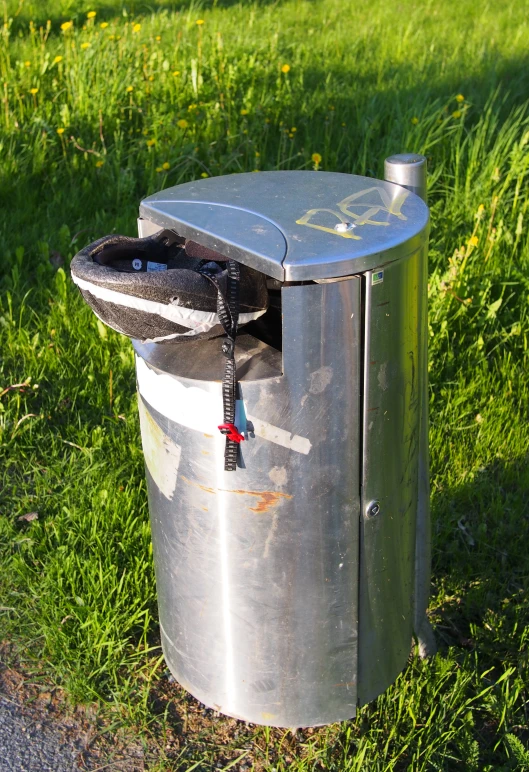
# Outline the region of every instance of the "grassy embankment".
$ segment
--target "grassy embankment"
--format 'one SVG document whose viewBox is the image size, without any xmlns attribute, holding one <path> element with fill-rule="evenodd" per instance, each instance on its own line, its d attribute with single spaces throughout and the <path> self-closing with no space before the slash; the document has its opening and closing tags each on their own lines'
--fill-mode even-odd
<svg viewBox="0 0 529 772">
<path fill-rule="evenodd" d="M 76 700 L 100 700 L 115 705 L 115 722 L 131 723 L 159 748 L 160 769 L 227 768 L 233 760 L 259 769 L 446 770 L 529 770 L 528 731 L 529 424 L 528 339 L 529 248 L 527 234 L 529 187 L 528 21 L 524 2 L 484 6 L 471 2 L 372 4 L 368 7 L 336 0 L 265 3 L 144 4 L 9 1 L 1 34 L 0 184 L 1 282 L 0 442 L 2 491 L 0 501 L 0 631 Z M 197 177 L 263 169 L 312 168 L 312 154 L 321 155 L 321 169 L 380 176 L 385 155 L 405 150 L 427 153 L 431 169 L 430 338 L 432 493 L 435 538 L 431 611 L 441 650 L 432 662 L 413 661 L 392 688 L 350 722 L 297 734 L 246 726 L 201 713 L 194 702 L 164 680 L 157 645 L 156 605 L 130 343 L 97 323 L 68 278 L 68 260 L 84 243 L 111 231 L 134 234 L 138 200 L 157 189 Z M 19 522 L 19 516 L 35 510 L 39 520 Z"/>
</svg>

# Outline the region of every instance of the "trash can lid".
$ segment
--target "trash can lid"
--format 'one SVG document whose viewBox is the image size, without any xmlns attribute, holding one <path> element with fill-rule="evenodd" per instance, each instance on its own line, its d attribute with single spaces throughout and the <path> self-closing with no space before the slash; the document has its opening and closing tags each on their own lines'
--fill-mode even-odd
<svg viewBox="0 0 529 772">
<path fill-rule="evenodd" d="M 179 234 L 282 281 L 303 281 L 354 275 L 408 255 L 419 247 L 426 236 L 429 220 L 429 209 L 420 197 L 395 184 L 371 178 L 339 173 L 304 171 L 275 171 L 211 177 L 169 188 L 142 200 L 139 215 L 162 228 L 173 229 Z"/>
</svg>

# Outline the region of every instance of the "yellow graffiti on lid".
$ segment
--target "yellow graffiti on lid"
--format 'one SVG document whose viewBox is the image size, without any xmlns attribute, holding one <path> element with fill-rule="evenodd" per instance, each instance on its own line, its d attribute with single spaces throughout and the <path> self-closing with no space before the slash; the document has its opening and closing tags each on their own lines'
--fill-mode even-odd
<svg viewBox="0 0 529 772">
<path fill-rule="evenodd" d="M 404 202 L 408 195 L 408 191 L 400 190 L 394 198 L 383 188 L 373 186 L 350 195 L 337 204 L 338 211 L 326 208 L 315 208 L 309 210 L 295 223 L 323 231 L 347 239 L 361 240 L 361 236 L 357 235 L 353 230 L 347 230 L 339 231 L 313 222 L 313 218 L 319 213 L 329 213 L 335 217 L 343 224 L 350 223 L 356 227 L 365 225 L 384 226 L 391 225 L 386 221 L 372 219 L 382 212 L 394 216 L 401 220 L 408 220 L 401 210 Z M 380 201 L 364 201 L 360 200 L 372 193 L 378 194 Z M 365 211 L 353 211 L 358 208 Z"/>
</svg>

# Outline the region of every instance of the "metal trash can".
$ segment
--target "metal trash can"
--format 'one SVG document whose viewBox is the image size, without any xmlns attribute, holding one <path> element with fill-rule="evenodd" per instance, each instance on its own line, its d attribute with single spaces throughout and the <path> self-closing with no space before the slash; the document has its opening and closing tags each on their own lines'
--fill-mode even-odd
<svg viewBox="0 0 529 772">
<path fill-rule="evenodd" d="M 433 649 L 426 617 L 430 568 L 427 427 L 427 248 L 429 213 L 425 200 L 425 160 L 419 156 L 396 156 L 386 162 L 386 177 L 402 184 L 344 174 L 301 171 L 240 174 L 178 185 L 145 199 L 140 206 L 140 237 L 167 229 L 266 274 L 271 301 L 266 314 L 240 331 L 236 351 L 238 386 L 236 426 L 243 435 L 236 472 L 224 472 L 224 439 L 217 428 L 222 416 L 221 384 L 224 358 L 217 339 L 177 345 L 135 342 L 140 419 L 147 479 L 162 642 L 166 662 L 178 682 L 208 707 L 249 722 L 288 727 L 319 725 L 353 717 L 357 708 L 387 689 L 407 662 L 414 633 L 424 651 Z"/>
</svg>

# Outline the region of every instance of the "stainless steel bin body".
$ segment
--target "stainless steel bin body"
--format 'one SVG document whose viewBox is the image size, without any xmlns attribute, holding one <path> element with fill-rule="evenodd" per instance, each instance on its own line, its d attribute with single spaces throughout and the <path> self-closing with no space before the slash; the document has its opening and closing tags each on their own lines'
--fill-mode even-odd
<svg viewBox="0 0 529 772">
<path fill-rule="evenodd" d="M 405 665 L 416 628 L 416 560 L 424 545 L 416 535 L 420 453 L 424 454 L 425 334 L 428 209 L 420 198 L 395 184 L 348 175 L 306 172 L 283 172 L 233 176 L 176 186 L 141 203 L 141 235 L 166 227 L 281 281 L 282 351 L 242 329 L 237 344 L 238 399 L 236 424 L 244 435 L 237 472 L 223 471 L 224 438 L 216 428 L 222 421 L 221 383 L 224 359 L 218 339 L 180 345 L 135 343 L 141 428 L 146 467 L 163 650 L 168 666 L 182 685 L 209 707 L 251 722 L 291 727 L 323 724 L 354 716 L 356 708 L 386 689 Z"/>
</svg>

